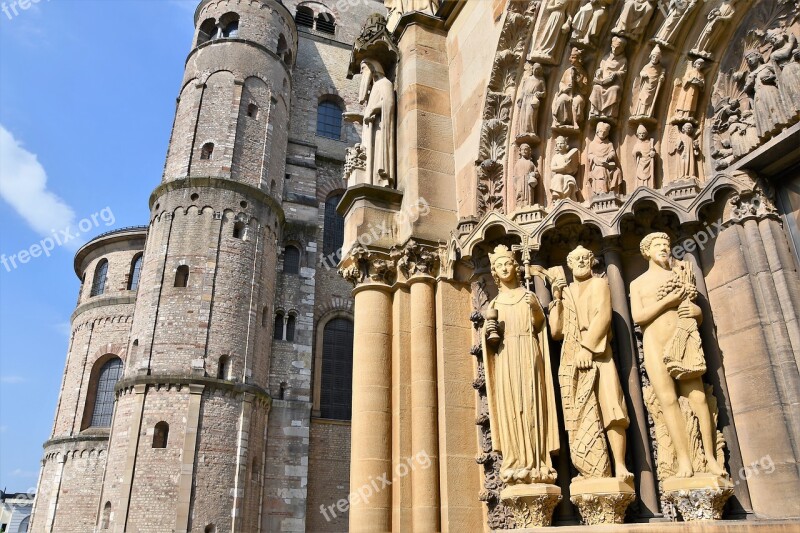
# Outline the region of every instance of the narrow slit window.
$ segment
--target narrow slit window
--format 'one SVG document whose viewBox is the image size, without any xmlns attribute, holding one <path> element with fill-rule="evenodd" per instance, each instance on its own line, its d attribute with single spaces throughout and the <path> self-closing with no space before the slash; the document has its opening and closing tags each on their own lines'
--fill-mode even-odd
<svg viewBox="0 0 800 533">
<path fill-rule="evenodd" d="M 158 448 L 163 449 L 167 447 L 168 438 L 169 434 L 169 424 L 164 421 L 160 421 L 155 425 L 152 444 L 152 448 Z"/>
<path fill-rule="evenodd" d="M 286 341 L 293 342 L 295 338 L 296 318 L 294 315 L 289 315 L 286 325 Z"/>
<path fill-rule="evenodd" d="M 174 287 L 184 288 L 188 286 L 189 272 L 189 267 L 186 265 L 182 265 L 177 268 L 176 273 Z"/>
<path fill-rule="evenodd" d="M 201 160 L 211 160 L 213 156 L 214 148 L 214 144 L 209 142 L 203 145 L 201 151 Z"/>
</svg>

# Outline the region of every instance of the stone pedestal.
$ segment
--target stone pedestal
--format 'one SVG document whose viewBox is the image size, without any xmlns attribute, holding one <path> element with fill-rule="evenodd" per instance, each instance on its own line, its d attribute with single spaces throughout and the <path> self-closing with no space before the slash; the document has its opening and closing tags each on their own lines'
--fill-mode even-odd
<svg viewBox="0 0 800 533">
<path fill-rule="evenodd" d="M 689 478 L 679 478 L 675 477 L 667 478 L 663 483 L 663 487 L 665 498 L 672 503 L 685 521 L 708 520 L 721 520 L 724 504 L 733 494 L 733 484 L 730 479 L 708 474 L 697 474 Z"/>
<path fill-rule="evenodd" d="M 698 195 L 700 188 L 698 179 L 688 179 L 670 182 L 664 186 L 662 191 L 665 196 L 674 200 L 685 200 L 694 198 Z"/>
<path fill-rule="evenodd" d="M 609 524 L 623 524 L 626 509 L 635 500 L 635 491 L 632 480 L 624 481 L 614 478 L 597 478 L 595 479 L 581 479 L 570 484 L 571 501 L 578 509 L 584 523 L 588 525 Z"/>
<path fill-rule="evenodd" d="M 523 484 L 510 486 L 503 490 L 500 495 L 501 500 L 512 510 L 516 524 L 517 529 L 532 527 L 541 527 L 551 525 L 553 511 L 562 498 L 560 486 L 537 483 L 535 484 Z"/>
<path fill-rule="evenodd" d="M 602 194 L 597 194 L 592 197 L 589 204 L 589 208 L 594 212 L 600 214 L 608 213 L 618 211 L 623 203 L 619 195 L 613 192 Z"/>
</svg>

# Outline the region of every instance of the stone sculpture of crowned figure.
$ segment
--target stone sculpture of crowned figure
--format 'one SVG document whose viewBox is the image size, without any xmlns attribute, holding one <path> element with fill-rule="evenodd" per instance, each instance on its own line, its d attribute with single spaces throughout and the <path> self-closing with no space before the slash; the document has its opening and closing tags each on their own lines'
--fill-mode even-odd
<svg viewBox="0 0 800 533">
<path fill-rule="evenodd" d="M 560 384 L 565 426 L 568 434 L 572 462 L 579 473 L 570 486 L 571 498 L 586 524 L 623 523 L 626 508 L 635 498 L 633 479 L 625 464 L 626 434 L 629 418 L 612 351 L 611 341 L 612 313 L 611 292 L 607 279 L 593 275 L 594 253 L 581 245 L 567 255 L 567 266 L 572 271 L 573 282 L 568 285 L 561 268 L 550 269 L 556 274 L 551 278 L 553 297 L 550 307 L 549 322 L 553 338 L 563 342 L 558 374 Z"/>
<path fill-rule="evenodd" d="M 501 493 L 501 500 L 513 510 L 518 528 L 550 525 L 553 509 L 561 498 L 561 489 L 553 484 L 557 476 L 550 456 L 559 450 L 558 424 L 545 317 L 544 312 L 535 294 L 520 284 L 519 266 L 513 254 L 506 246 L 500 245 L 490 255 L 491 271 L 498 288 L 498 295 L 488 304 L 483 334 L 489 414 L 493 449 L 503 456 L 499 474 L 506 487 Z"/>
<path fill-rule="evenodd" d="M 717 404 L 711 388 L 702 381 L 706 365 L 699 328 L 703 318 L 701 309 L 695 302 L 698 293 L 691 263 L 672 259 L 668 234 L 650 233 L 641 241 L 640 251 L 648 263 L 648 270 L 632 282 L 630 289 L 632 318 L 641 326 L 643 333 L 644 366 L 650 382 L 643 390 L 647 407 L 654 421 L 658 454 L 657 470 L 666 499 L 672 502 L 685 520 L 720 519 L 725 501 L 733 494 L 733 486 L 724 467 L 724 438 L 717 428 Z"/>
</svg>

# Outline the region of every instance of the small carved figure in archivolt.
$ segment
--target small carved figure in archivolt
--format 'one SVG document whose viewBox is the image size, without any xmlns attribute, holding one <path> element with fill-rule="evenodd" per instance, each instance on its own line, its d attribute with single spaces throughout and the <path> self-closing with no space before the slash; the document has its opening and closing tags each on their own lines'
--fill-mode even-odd
<svg viewBox="0 0 800 533">
<path fill-rule="evenodd" d="M 580 49 L 572 48 L 569 58 L 570 65 L 563 74 L 558 87 L 558 92 L 553 101 L 552 109 L 554 128 L 578 131 L 584 121 L 585 95 L 588 88 L 588 78 L 582 63 L 582 53 Z"/>
<path fill-rule="evenodd" d="M 637 140 L 633 148 L 633 153 L 636 163 L 636 183 L 635 187 L 654 187 L 655 183 L 655 166 L 657 154 L 655 147 L 655 140 L 649 136 L 647 128 L 643 125 L 639 125 L 636 132 Z"/>
<path fill-rule="evenodd" d="M 556 139 L 555 146 L 555 152 L 551 159 L 551 164 L 550 189 L 552 202 L 565 199 L 576 199 L 577 181 L 575 176 L 579 168 L 579 154 L 577 148 L 570 149 L 567 140 L 564 136 L 560 136 Z"/>
<path fill-rule="evenodd" d="M 654 11 L 654 4 L 653 0 L 625 0 L 624 4 L 617 21 L 612 30 L 612 33 L 634 39 L 638 41 L 641 37 L 650 21 Z"/>
<path fill-rule="evenodd" d="M 698 0 L 669 0 L 667 16 L 653 39 L 653 41 L 663 46 L 671 47 L 676 36 L 686 20 L 698 4 Z"/>
<path fill-rule="evenodd" d="M 585 4 L 579 9 L 574 18 L 572 24 L 572 31 L 571 38 L 572 42 L 581 46 L 588 46 L 596 44 L 599 35 L 603 28 L 608 17 L 608 0 L 587 0 Z"/>
<path fill-rule="evenodd" d="M 733 18 L 735 11 L 731 0 L 722 0 L 721 4 L 710 11 L 707 17 L 707 21 L 695 45 L 690 52 L 690 54 L 708 59 L 713 57 L 711 52 L 716 44 L 725 24 Z"/>
<path fill-rule="evenodd" d="M 675 159 L 670 173 L 672 179 L 666 180 L 665 184 L 675 181 L 698 179 L 698 160 L 701 154 L 699 141 L 696 137 L 695 129 L 692 123 L 687 122 L 680 126 L 672 126 L 670 136 L 670 145 L 669 154 Z"/>
<path fill-rule="evenodd" d="M 565 40 L 570 28 L 570 18 L 567 11 L 573 0 L 545 0 L 541 6 L 542 13 L 536 26 L 530 53 L 527 59 L 549 63 L 556 63 L 562 45 Z"/>
<path fill-rule="evenodd" d="M 703 59 L 698 58 L 688 63 L 687 69 L 681 80 L 675 80 L 675 90 L 673 94 L 673 101 L 675 101 L 675 109 L 672 121 L 674 123 L 686 121 L 697 123 L 696 114 L 698 105 L 705 86 L 705 75 L 703 71 L 706 65 Z"/>
<path fill-rule="evenodd" d="M 657 44 L 650 53 L 649 61 L 641 70 L 637 79 L 634 84 L 633 93 L 633 101 L 631 111 L 631 120 L 636 121 L 645 121 L 654 118 L 654 109 L 656 100 L 665 79 L 664 68 L 661 63 L 662 53 L 660 48 Z"/>
<path fill-rule="evenodd" d="M 606 194 L 610 192 L 619 193 L 621 182 L 621 172 L 619 162 L 614 145 L 609 139 L 611 127 L 607 122 L 599 122 L 596 127 L 595 136 L 588 146 L 588 176 L 593 196 Z"/>
<path fill-rule="evenodd" d="M 618 116 L 620 103 L 623 91 L 623 84 L 627 71 L 627 59 L 625 55 L 625 40 L 615 35 L 611 41 L 611 50 L 602 60 L 595 74 L 594 83 L 590 97 L 590 117 L 597 117 L 603 119 L 614 119 Z"/>
<path fill-rule="evenodd" d="M 797 37 L 788 29 L 783 26 L 767 30 L 766 37 L 772 48 L 770 59 L 777 67 L 777 83 L 782 99 L 787 105 L 791 105 L 792 109 L 795 113 L 800 112 L 800 47 Z"/>
<path fill-rule="evenodd" d="M 792 113 L 786 108 L 791 104 L 783 101 L 779 90 L 775 64 L 771 62 L 767 63 L 758 49 L 752 48 L 746 52 L 745 58 L 750 72 L 746 74 L 743 90 L 752 98 L 756 131 L 759 138 L 764 139 L 769 137 L 776 132 L 779 126 L 786 124 L 790 121 Z"/>
<path fill-rule="evenodd" d="M 532 159 L 532 152 L 531 147 L 527 144 L 522 144 L 519 148 L 519 158 L 514 167 L 514 178 L 515 204 L 516 209 L 533 205 L 535 202 L 535 191 L 538 184 L 540 176 L 536 165 Z"/>
<path fill-rule="evenodd" d="M 519 94 L 517 101 L 519 116 L 517 124 L 517 141 L 527 143 L 538 142 L 539 138 L 536 132 L 540 105 L 546 94 L 546 83 L 543 76 L 543 67 L 538 63 L 526 62 L 522 81 L 520 85 Z"/>
</svg>

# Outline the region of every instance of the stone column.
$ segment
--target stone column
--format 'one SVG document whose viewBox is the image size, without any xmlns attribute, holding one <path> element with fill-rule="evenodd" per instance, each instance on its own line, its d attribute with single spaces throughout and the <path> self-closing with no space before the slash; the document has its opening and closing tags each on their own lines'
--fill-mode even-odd
<svg viewBox="0 0 800 533">
<path fill-rule="evenodd" d="M 354 288 L 354 345 L 353 362 L 350 491 L 355 494 L 372 494 L 367 498 L 352 498 L 350 510 L 350 532 L 391 532 L 391 486 L 383 486 L 381 479 L 391 480 L 392 474 L 391 438 L 392 434 L 391 392 L 392 320 L 392 299 L 389 286 L 378 282 L 366 282 Z"/>
<path fill-rule="evenodd" d="M 200 410 L 204 385 L 196 384 L 189 384 L 190 397 L 187 412 L 187 421 L 181 457 L 181 464 L 180 477 L 178 481 L 178 488 L 175 532 L 180 533 L 187 532 L 190 519 L 191 497 L 191 489 L 193 480 L 197 441 L 197 432 L 199 424 Z"/>
<path fill-rule="evenodd" d="M 114 532 L 123 533 L 127 530 L 127 525 L 130 509 L 130 502 L 135 469 L 139 442 L 141 434 L 141 428 L 147 385 L 139 383 L 133 386 L 134 402 L 133 416 L 129 428 L 128 441 L 121 493 L 123 499 L 119 505 L 119 519 L 114 521 Z M 119 405 L 122 392 L 117 398 L 116 409 Z"/>
<path fill-rule="evenodd" d="M 410 311 L 411 333 L 410 337 L 411 367 L 411 411 L 412 455 L 427 454 L 431 461 L 430 467 L 423 468 L 417 463 L 412 473 L 412 531 L 440 531 L 439 522 L 439 479 L 438 448 L 437 398 L 435 293 L 434 286 L 435 279 L 429 275 L 416 275 L 409 279 L 410 291 Z"/>
<path fill-rule="evenodd" d="M 650 445 L 646 411 L 642 391 L 638 362 L 638 353 L 633 334 L 634 330 L 628 300 L 628 292 L 623 275 L 621 254 L 618 247 L 610 245 L 603 252 L 612 297 L 613 319 L 613 333 L 616 341 L 620 380 L 628 402 L 629 415 L 631 422 L 628 432 L 628 445 L 634 459 L 636 492 L 641 503 L 640 512 L 642 517 L 651 517 L 659 515 L 659 500 L 656 488 L 657 483 Z"/>
</svg>

